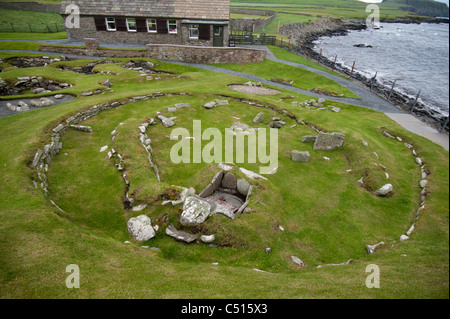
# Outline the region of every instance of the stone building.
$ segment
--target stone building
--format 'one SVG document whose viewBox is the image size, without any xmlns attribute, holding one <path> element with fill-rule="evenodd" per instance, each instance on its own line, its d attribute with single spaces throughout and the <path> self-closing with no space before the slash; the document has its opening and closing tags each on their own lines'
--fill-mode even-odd
<svg viewBox="0 0 450 319">
<path fill-rule="evenodd" d="M 73 4 L 79 6 L 80 20 L 80 28 L 67 28 L 68 38 L 74 40 L 82 40 L 86 38 L 94 38 L 100 42 L 128 43 L 139 44 L 168 44 L 198 46 L 227 46 L 229 37 L 230 0 L 62 0 L 61 14 L 65 20 L 68 15 L 66 11 L 67 6 Z"/>
</svg>

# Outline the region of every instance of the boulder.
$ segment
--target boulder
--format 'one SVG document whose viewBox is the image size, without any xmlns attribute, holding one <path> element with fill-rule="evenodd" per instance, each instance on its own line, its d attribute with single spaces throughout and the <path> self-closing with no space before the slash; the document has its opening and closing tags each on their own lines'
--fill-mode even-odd
<svg viewBox="0 0 450 319">
<path fill-rule="evenodd" d="M 253 123 L 257 124 L 262 122 L 264 118 L 264 113 L 260 112 L 262 113 L 258 113 L 256 117 L 254 118 Z"/>
<path fill-rule="evenodd" d="M 35 100 L 31 100 L 30 103 L 32 106 L 37 107 L 46 107 L 51 106 L 55 103 L 53 101 L 47 98 L 44 97 L 37 101 Z"/>
<path fill-rule="evenodd" d="M 373 193 L 377 196 L 384 197 L 386 196 L 394 190 L 392 184 L 387 184 L 383 186 L 383 187 Z"/>
<path fill-rule="evenodd" d="M 310 157 L 310 153 L 307 151 L 297 151 L 295 150 L 291 152 L 292 160 L 296 162 L 309 162 Z"/>
<path fill-rule="evenodd" d="M 203 107 L 207 109 L 211 109 L 215 107 L 216 106 L 216 102 L 214 101 L 215 102 L 210 102 L 205 104 Z"/>
<path fill-rule="evenodd" d="M 156 234 L 154 229 L 151 224 L 151 220 L 147 215 L 142 215 L 135 218 L 131 218 L 127 223 L 128 230 L 130 234 L 135 240 L 140 241 L 147 241 L 153 238 Z"/>
<path fill-rule="evenodd" d="M 234 174 L 230 173 L 226 173 L 222 180 L 222 187 L 225 188 L 234 190 L 237 189 L 237 180 Z"/>
<path fill-rule="evenodd" d="M 204 235 L 203 234 L 200 238 L 203 243 L 210 244 L 215 241 L 215 235 L 209 235 L 211 236 Z"/>
<path fill-rule="evenodd" d="M 425 188 L 427 186 L 428 182 L 427 180 L 421 180 L 420 182 L 420 186 L 421 188 Z"/>
<path fill-rule="evenodd" d="M 285 126 L 286 124 L 286 122 L 278 120 L 279 121 L 274 121 L 272 122 L 268 125 L 270 128 L 279 129 Z"/>
<path fill-rule="evenodd" d="M 345 139 L 345 135 L 340 133 L 326 133 L 320 132 L 315 142 L 314 146 L 314 150 L 333 150 L 342 147 L 343 144 Z"/>
<path fill-rule="evenodd" d="M 247 196 L 249 193 L 250 187 L 253 185 L 246 180 L 247 179 L 242 178 L 237 180 L 237 188 L 239 193 L 245 196 Z"/>
<path fill-rule="evenodd" d="M 47 90 L 54 91 L 58 91 L 63 89 L 59 86 L 54 84 L 51 84 L 47 86 Z"/>
<path fill-rule="evenodd" d="M 100 84 L 107 87 L 108 87 L 112 86 L 111 85 L 110 79 L 107 79 L 107 80 Z"/>
<path fill-rule="evenodd" d="M 181 231 L 177 230 L 172 224 L 166 228 L 166 234 L 171 237 L 175 238 L 176 240 L 188 243 L 191 243 L 197 240 L 198 239 L 198 235 L 196 235 Z"/>
<path fill-rule="evenodd" d="M 180 220 L 181 224 L 187 226 L 193 226 L 201 224 L 205 222 L 211 214 L 211 205 L 207 202 L 196 196 L 189 196 L 185 201 L 182 214 Z"/>
</svg>

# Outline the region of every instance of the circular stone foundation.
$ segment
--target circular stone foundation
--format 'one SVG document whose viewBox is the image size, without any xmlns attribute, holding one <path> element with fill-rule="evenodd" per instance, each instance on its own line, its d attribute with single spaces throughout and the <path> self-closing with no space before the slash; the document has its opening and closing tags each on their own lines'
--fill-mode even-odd
<svg viewBox="0 0 450 319">
<path fill-rule="evenodd" d="M 228 87 L 234 90 L 239 92 L 244 93 L 259 95 L 276 95 L 282 93 L 282 92 L 277 90 L 264 87 L 257 86 L 241 85 L 228 85 Z"/>
</svg>

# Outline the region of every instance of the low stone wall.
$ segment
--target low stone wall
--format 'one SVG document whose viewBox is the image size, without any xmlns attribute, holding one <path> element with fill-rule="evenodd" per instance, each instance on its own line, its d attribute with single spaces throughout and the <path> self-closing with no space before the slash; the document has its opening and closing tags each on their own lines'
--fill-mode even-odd
<svg viewBox="0 0 450 319">
<path fill-rule="evenodd" d="M 147 44 L 148 56 L 155 59 L 162 60 L 193 63 L 208 64 L 239 63 L 254 63 L 263 62 L 267 54 L 264 50 L 260 50 L 243 48 L 213 47 L 179 46 L 181 45 L 167 45 Z"/>
<path fill-rule="evenodd" d="M 123 58 L 149 57 L 147 50 L 125 50 L 103 49 L 99 49 L 93 50 L 92 47 L 83 48 L 79 47 L 53 46 L 44 45 L 39 46 L 39 51 L 48 52 L 52 52 L 64 54 L 68 54 L 87 55 L 100 57 Z"/>
<path fill-rule="evenodd" d="M 61 5 L 59 4 L 42 4 L 35 2 L 0 2 L 0 8 L 6 9 L 21 10 L 39 11 L 46 12 L 50 12 L 59 13 L 61 9 Z"/>
</svg>

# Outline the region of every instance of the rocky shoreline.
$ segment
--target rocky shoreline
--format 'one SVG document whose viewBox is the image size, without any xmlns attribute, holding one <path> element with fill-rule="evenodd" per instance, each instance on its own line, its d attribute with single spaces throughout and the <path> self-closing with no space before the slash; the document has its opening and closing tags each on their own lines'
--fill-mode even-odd
<svg viewBox="0 0 450 319">
<path fill-rule="evenodd" d="M 364 20 L 351 20 L 328 19 L 324 20 L 313 21 L 309 24 L 292 24 L 283 26 L 280 30 L 280 34 L 289 38 L 293 44 L 292 52 L 309 58 L 317 61 L 322 65 L 326 66 L 343 75 L 350 76 L 351 70 L 322 56 L 314 50 L 315 45 L 314 42 L 324 36 L 344 36 L 353 30 L 363 30 L 367 29 Z M 413 114 L 422 121 L 440 131 L 447 119 L 440 113 L 429 108 L 423 104 L 417 101 Z M 394 89 L 391 96 L 390 102 L 399 109 L 406 111 L 410 111 L 414 103 L 415 99 L 401 93 Z M 436 18 L 409 18 L 407 19 L 386 19 L 381 21 L 387 23 L 401 23 L 410 24 L 414 23 L 418 24 L 423 22 L 430 23 L 449 23 L 449 20 Z M 384 85 L 378 81 L 374 81 L 372 92 L 386 99 L 389 95 L 391 88 Z M 369 88 L 372 86 L 372 78 L 368 78 L 357 72 L 353 72 L 353 80 Z M 448 124 L 443 131 L 448 135 L 449 129 Z"/>
</svg>

